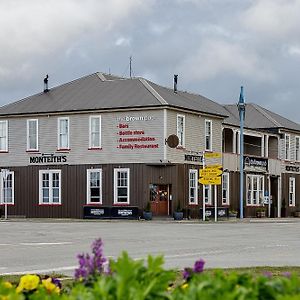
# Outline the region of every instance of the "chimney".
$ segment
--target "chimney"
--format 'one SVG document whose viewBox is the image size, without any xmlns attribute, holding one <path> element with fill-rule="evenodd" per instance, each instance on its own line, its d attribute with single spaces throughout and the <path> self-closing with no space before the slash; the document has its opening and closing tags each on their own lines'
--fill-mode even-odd
<svg viewBox="0 0 300 300">
<path fill-rule="evenodd" d="M 174 75 L 174 93 L 177 93 L 177 85 L 178 75 Z"/>
<path fill-rule="evenodd" d="M 44 79 L 44 93 L 47 93 L 49 91 L 48 86 L 48 77 L 49 79 L 48 73 Z"/>
</svg>

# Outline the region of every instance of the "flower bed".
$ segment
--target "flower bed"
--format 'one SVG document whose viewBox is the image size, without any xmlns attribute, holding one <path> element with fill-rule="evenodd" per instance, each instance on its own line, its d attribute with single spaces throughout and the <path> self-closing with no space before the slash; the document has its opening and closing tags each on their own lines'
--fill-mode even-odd
<svg viewBox="0 0 300 300">
<path fill-rule="evenodd" d="M 249 299 L 270 300 L 274 299 L 285 300 L 293 300 L 300 299 L 300 281 L 298 276 L 288 273 L 274 278 L 271 273 L 266 273 L 259 276 L 253 276 L 249 274 L 239 274 L 235 272 L 226 273 L 222 271 L 206 272 L 204 268 L 205 262 L 201 259 L 195 262 L 193 267 L 184 269 L 180 278 L 178 276 L 178 271 L 163 269 L 163 256 L 153 257 L 149 255 L 145 262 L 141 260 L 133 260 L 125 251 L 118 259 L 107 261 L 103 254 L 102 242 L 99 238 L 92 245 L 92 254 L 82 254 L 78 256 L 79 266 L 75 271 L 75 280 L 70 288 L 62 291 L 60 281 L 54 278 L 41 278 L 36 275 L 25 275 L 21 277 L 19 283 L 15 285 L 4 281 L 0 281 L 0 300 L 40 300 L 44 299 L 79 300 L 91 299 L 120 300 L 165 299 L 173 300 L 214 299 Z"/>
</svg>

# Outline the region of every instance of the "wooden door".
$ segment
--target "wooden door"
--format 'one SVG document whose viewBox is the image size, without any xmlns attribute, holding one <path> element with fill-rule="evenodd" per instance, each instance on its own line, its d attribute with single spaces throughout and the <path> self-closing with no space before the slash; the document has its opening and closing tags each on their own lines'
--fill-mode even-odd
<svg viewBox="0 0 300 300">
<path fill-rule="evenodd" d="M 151 209 L 153 213 L 154 216 L 167 216 L 168 214 L 169 194 L 169 187 L 168 185 L 150 184 L 150 193 Z"/>
</svg>

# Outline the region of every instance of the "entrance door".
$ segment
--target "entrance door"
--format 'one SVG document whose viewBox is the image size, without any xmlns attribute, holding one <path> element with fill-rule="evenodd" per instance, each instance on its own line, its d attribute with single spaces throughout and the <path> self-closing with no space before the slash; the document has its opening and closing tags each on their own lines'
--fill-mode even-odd
<svg viewBox="0 0 300 300">
<path fill-rule="evenodd" d="M 277 209 L 278 201 L 278 178 L 276 177 L 270 177 L 271 191 L 271 198 L 270 196 L 271 204 L 271 213 L 270 217 L 272 217 L 273 218 L 278 216 L 277 213 L 278 207 Z"/>
<path fill-rule="evenodd" d="M 158 216 L 164 216 L 168 215 L 168 211 L 169 195 L 170 192 L 169 185 L 154 184 L 150 184 L 150 193 L 151 209 L 153 213 L 153 215 Z"/>
</svg>

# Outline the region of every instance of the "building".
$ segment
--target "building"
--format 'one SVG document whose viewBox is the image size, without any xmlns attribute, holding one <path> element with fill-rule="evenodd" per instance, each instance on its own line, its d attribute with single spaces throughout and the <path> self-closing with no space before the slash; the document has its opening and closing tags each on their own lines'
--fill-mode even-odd
<svg viewBox="0 0 300 300">
<path fill-rule="evenodd" d="M 229 113 L 224 107 L 204 97 L 190 93 L 177 91 L 177 82 L 174 83 L 174 89 L 165 88 L 142 78 L 124 79 L 101 73 L 96 73 L 50 89 L 46 86 L 43 92 L 7 105 L 0 109 L 0 166 L 8 172 L 1 172 L 1 204 L 8 203 L 8 215 L 31 217 L 64 218 L 83 218 L 85 208 L 94 216 L 103 214 L 101 207 L 108 209 L 118 208 L 117 214 L 122 217 L 131 213 L 127 207 L 137 207 L 140 212 L 149 200 L 155 215 L 171 216 L 178 202 L 194 217 L 198 217 L 203 198 L 208 205 L 212 205 L 213 193 L 211 186 L 198 185 L 199 170 L 203 164 L 203 151 L 222 153 L 222 123 Z M 221 163 L 221 159 L 216 158 L 206 163 Z"/>
<path fill-rule="evenodd" d="M 246 217 L 254 216 L 258 208 L 267 207 L 267 215 L 271 217 L 280 217 L 293 216 L 295 212 L 300 210 L 300 204 L 297 199 L 296 195 L 300 193 L 300 125 L 268 110 L 256 104 L 247 104 L 246 111 L 244 138 L 244 163 L 245 181 L 244 185 L 245 213 Z M 223 127 L 223 168 L 228 170 L 228 191 L 231 201 L 230 205 L 235 208 L 239 209 L 239 161 L 240 157 L 239 140 L 240 135 L 239 124 L 239 113 L 236 105 L 227 105 L 224 106 L 228 113 L 229 117 L 224 120 Z"/>
</svg>

